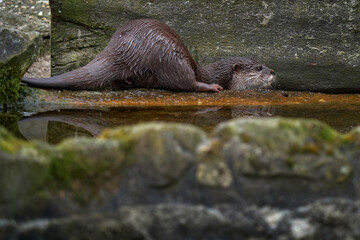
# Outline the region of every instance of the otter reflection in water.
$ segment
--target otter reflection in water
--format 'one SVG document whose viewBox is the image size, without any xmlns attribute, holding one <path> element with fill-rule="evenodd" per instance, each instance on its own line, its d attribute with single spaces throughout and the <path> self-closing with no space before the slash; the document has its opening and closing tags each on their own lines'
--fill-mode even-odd
<svg viewBox="0 0 360 240">
<path fill-rule="evenodd" d="M 267 67 L 262 63 L 246 57 L 230 57 L 208 65 L 202 66 L 196 63 L 180 38 L 168 25 L 159 21 L 150 19 L 136 19 L 128 22 L 117 30 L 104 50 L 87 65 L 73 71 L 49 78 L 23 78 L 23 82 L 32 87 L 59 89 L 80 89 L 91 90 L 111 86 L 115 89 L 140 88 L 155 88 L 182 91 L 203 91 L 218 92 L 224 89 L 230 89 L 239 90 L 259 88 L 269 88 L 275 79 L 275 72 Z"/>
<path fill-rule="evenodd" d="M 127 107 L 113 108 L 106 110 L 66 110 L 43 112 L 27 117 L 22 118 L 19 122 L 19 128 L 22 135 L 28 139 L 39 139 L 53 143 L 57 143 L 67 137 L 80 136 L 97 136 L 106 128 L 112 128 L 118 126 L 154 121 L 174 122 L 192 124 L 198 126 L 206 131 L 210 131 L 218 124 L 236 117 L 246 117 L 250 116 L 261 117 L 267 117 L 273 114 L 271 107 L 240 106 L 232 107 L 195 107 Z M 146 114 L 146 119 L 143 118 Z"/>
</svg>

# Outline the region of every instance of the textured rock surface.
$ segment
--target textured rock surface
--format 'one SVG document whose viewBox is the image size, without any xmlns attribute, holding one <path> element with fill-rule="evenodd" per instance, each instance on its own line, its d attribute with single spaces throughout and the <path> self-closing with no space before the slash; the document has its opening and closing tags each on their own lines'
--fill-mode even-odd
<svg viewBox="0 0 360 240">
<path fill-rule="evenodd" d="M 20 65 L 22 72 L 26 65 L 26 64 L 22 62 L 29 62 L 29 60 L 25 61 L 23 59 L 26 55 L 26 51 L 32 50 L 35 52 L 31 52 L 27 54 L 29 55 L 38 53 L 39 49 L 39 43 L 37 42 L 38 38 L 38 32 L 25 32 L 25 33 L 17 31 L 13 28 L 2 28 L 0 32 L 1 35 L 0 42 L 1 49 L 0 54 L 0 64 L 7 64 L 10 62 L 14 62 Z"/>
<path fill-rule="evenodd" d="M 52 36 L 53 56 L 52 74 L 56 75 L 88 63 L 107 43 L 115 29 L 130 19 L 147 17 L 162 20 L 171 26 L 182 38 L 197 61 L 202 64 L 233 55 L 244 55 L 253 57 L 262 61 L 276 70 L 278 77 L 278 87 L 282 89 L 325 91 L 360 91 L 360 84 L 358 80 L 360 76 L 360 52 L 359 47 L 360 5 L 359 1 L 309 1 L 305 0 L 297 3 L 286 1 L 222 1 L 218 2 L 200 1 L 152 1 L 136 0 L 131 2 L 118 0 L 109 2 L 93 1 L 51 0 L 53 19 Z"/>
<path fill-rule="evenodd" d="M 2 127 L 0 130 L 0 239 L 26 239 L 31 236 L 40 239 L 47 239 L 54 235 L 58 239 L 116 239 L 234 239 L 243 238 L 266 239 L 320 239 L 359 238 L 359 182 L 358 174 L 359 138 L 358 128 L 346 135 L 340 134 L 318 121 L 274 118 L 261 120 L 252 119 L 232 121 L 219 125 L 209 137 L 204 132 L 196 127 L 180 124 L 152 123 L 128 126 L 106 131 L 98 138 L 72 138 L 55 145 L 35 141 L 29 142 L 18 139 Z"/>
<path fill-rule="evenodd" d="M 20 88 L 19 85 L 21 77 L 34 61 L 40 53 L 43 45 L 42 37 L 48 37 L 50 34 L 50 8 L 48 0 L 26 1 L 10 1 L 0 1 L 0 91 L 0 103 L 9 103 L 17 101 Z M 27 76 L 30 77 L 45 77 L 50 75 L 50 52 L 47 51 L 48 55 L 39 59 Z"/>
<path fill-rule="evenodd" d="M 80 216 L 51 220 L 42 220 L 19 223 L 12 221 L 0 221 L 0 237 L 5 240 L 26 239 L 34 238 L 41 239 L 54 239 L 65 240 L 70 238 L 75 240 L 86 239 L 90 240 L 105 239 L 142 239 L 146 240 L 155 239 L 163 240 L 172 239 L 178 240 L 191 239 L 222 239 L 226 240 L 247 239 L 263 240 L 268 239 L 307 239 L 311 240 L 322 239 L 359 239 L 360 218 L 359 214 L 360 208 L 359 202 L 352 202 L 340 199 L 318 201 L 292 210 L 280 210 L 275 208 L 250 206 L 234 206 L 227 205 L 208 207 L 197 205 L 171 204 L 163 204 L 147 206 L 129 207 L 122 207 L 118 210 L 110 214 L 98 214 L 85 217 Z"/>
<path fill-rule="evenodd" d="M 28 0 L 24 1 L 10 0 L 2 0 L 0 3 L 0 9 L 1 13 L 0 18 L 0 27 L 15 28 L 19 31 L 24 32 L 30 32 L 34 31 L 38 32 L 43 36 L 49 36 L 50 32 L 50 8 L 48 0 Z"/>
<path fill-rule="evenodd" d="M 152 186 L 161 187 L 168 186 L 179 180 L 183 175 L 196 161 L 196 154 L 197 146 L 207 138 L 201 130 L 191 126 L 176 124 L 171 124 L 151 123 L 137 126 L 138 127 L 124 127 L 117 130 L 113 130 L 105 131 L 100 137 L 106 138 L 129 141 L 129 157 L 139 165 L 138 172 L 144 177 L 147 184 Z"/>
<path fill-rule="evenodd" d="M 234 120 L 220 125 L 215 131 L 215 136 L 219 138 L 223 145 L 223 152 L 221 153 L 226 160 L 231 162 L 236 172 L 247 175 L 268 176 L 288 176 L 315 179 L 325 179 L 335 181 L 342 181 L 348 178 L 352 171 L 352 168 L 346 156 L 340 152 L 337 147 L 341 141 L 340 135 L 335 131 L 324 124 L 317 121 L 305 121 L 293 119 L 283 119 L 273 118 L 266 121 L 259 119 L 250 119 Z"/>
<path fill-rule="evenodd" d="M 33 193 L 41 194 L 45 199 L 54 205 L 53 214 L 60 216 L 82 211 L 90 206 L 94 210 L 113 208 L 115 198 L 118 205 L 130 204 L 160 203 L 165 200 L 179 202 L 233 203 L 240 201 L 256 203 L 264 202 L 274 206 L 283 204 L 291 198 L 298 196 L 304 197 L 285 204 L 296 206 L 308 202 L 306 195 L 315 198 L 327 194 L 331 187 L 331 195 L 339 195 L 353 198 L 355 193 L 347 190 L 353 187 L 352 174 L 356 168 L 357 131 L 344 136 L 316 121 L 289 120 L 276 118 L 264 120 L 240 120 L 222 124 L 214 131 L 214 137 L 209 139 L 199 128 L 178 124 L 153 123 L 130 126 L 106 131 L 97 139 L 83 138 L 69 139 L 55 146 L 19 140 L 2 128 L 1 132 L 0 151 L 3 175 L 0 184 L 4 190 L 0 194 L 4 216 L 8 216 L 5 210 L 11 205 L 24 204 L 13 199 L 31 199 Z M 280 198 L 263 193 L 262 187 L 265 182 L 268 190 L 284 197 Z M 26 210 L 20 208 L 13 212 L 14 216 L 27 216 Z M 48 194 L 50 192 L 59 192 L 60 199 Z M 98 198 L 106 196 L 101 203 L 95 204 Z M 33 180 L 22 186 L 22 182 L 28 178 Z M 308 187 L 308 181 L 314 182 Z M 63 202 L 61 208 L 58 201 Z M 19 172 L 18 176 L 12 173 Z"/>
<path fill-rule="evenodd" d="M 20 87 L 20 81 L 22 76 L 40 53 L 42 46 L 42 40 L 38 32 L 20 32 L 12 28 L 0 28 L 0 103 L 15 102 L 18 98 Z"/>
</svg>

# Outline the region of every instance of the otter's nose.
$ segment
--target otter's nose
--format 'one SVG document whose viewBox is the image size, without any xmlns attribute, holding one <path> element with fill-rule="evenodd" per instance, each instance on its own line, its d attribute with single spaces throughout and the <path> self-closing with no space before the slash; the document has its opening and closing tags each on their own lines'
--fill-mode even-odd
<svg viewBox="0 0 360 240">
<path fill-rule="evenodd" d="M 275 71 L 272 69 L 270 69 L 270 73 L 273 75 L 275 75 Z"/>
</svg>

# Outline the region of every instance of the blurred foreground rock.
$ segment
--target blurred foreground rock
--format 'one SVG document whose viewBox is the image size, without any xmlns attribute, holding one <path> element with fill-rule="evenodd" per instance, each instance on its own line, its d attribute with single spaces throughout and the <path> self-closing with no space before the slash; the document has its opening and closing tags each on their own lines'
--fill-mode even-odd
<svg viewBox="0 0 360 240">
<path fill-rule="evenodd" d="M 86 239 L 90 240 L 105 239 L 125 239 L 129 240 L 142 239 L 172 239 L 176 240 L 193 239 L 222 239 L 226 240 L 249 239 L 355 239 L 360 237 L 359 229 L 360 225 L 360 203 L 343 200 L 320 200 L 311 204 L 291 210 L 271 209 L 267 207 L 245 206 L 237 208 L 227 205 L 208 207 L 198 205 L 176 204 L 161 204 L 148 206 L 128 207 L 122 207 L 110 214 L 96 214 L 86 217 L 77 216 L 64 219 L 34 221 L 33 223 L 16 223 L 12 221 L 3 221 L 0 226 L 0 238 L 5 239 L 28 239 L 35 236 L 39 239 L 57 239 L 65 240 L 70 238 L 75 240 Z"/>
<path fill-rule="evenodd" d="M 17 139 L 4 129 L 0 129 L 0 223 L 0 239 L 48 239 L 51 235 L 57 239 L 113 239 L 237 239 L 241 238 L 270 239 L 357 239 L 360 235 L 358 164 L 360 135 L 358 127 L 346 135 L 342 135 L 318 121 L 272 118 L 260 120 L 253 119 L 232 121 L 219 125 L 209 137 L 201 129 L 187 125 L 166 123 L 152 123 L 128 126 L 106 131 L 97 138 L 80 138 L 68 139 L 55 146 L 40 142 L 30 142 Z"/>
</svg>

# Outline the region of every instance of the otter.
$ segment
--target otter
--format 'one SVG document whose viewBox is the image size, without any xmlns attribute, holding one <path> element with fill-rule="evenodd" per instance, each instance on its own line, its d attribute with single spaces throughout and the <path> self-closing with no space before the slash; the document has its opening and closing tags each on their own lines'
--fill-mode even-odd
<svg viewBox="0 0 360 240">
<path fill-rule="evenodd" d="M 180 37 L 166 24 L 160 21 L 151 19 L 139 19 L 129 21 L 115 32 L 106 47 L 88 64 L 75 70 L 56 76 L 48 78 L 23 78 L 22 82 L 32 87 L 55 89 L 86 90 L 95 90 L 109 85 L 115 89 L 140 88 L 155 88 L 179 91 L 199 91 L 218 92 L 224 89 L 232 89 L 239 90 L 270 87 L 275 78 L 275 72 L 259 62 L 247 57 L 230 57 L 208 65 L 201 66 L 194 61 Z"/>
</svg>

